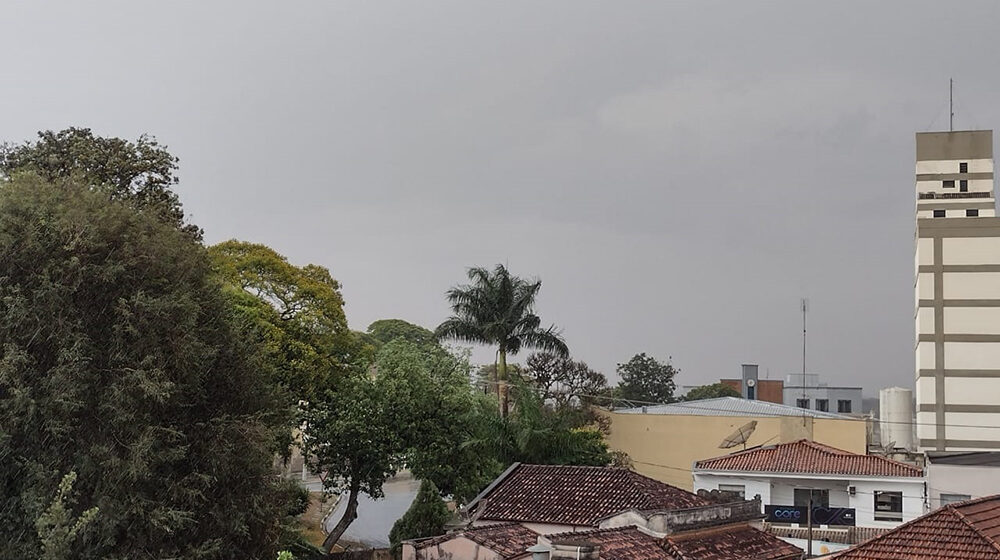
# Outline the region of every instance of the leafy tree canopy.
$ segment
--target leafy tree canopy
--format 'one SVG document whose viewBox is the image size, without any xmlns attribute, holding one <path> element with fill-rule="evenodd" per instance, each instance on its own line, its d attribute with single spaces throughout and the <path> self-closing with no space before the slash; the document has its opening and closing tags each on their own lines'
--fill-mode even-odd
<svg viewBox="0 0 1000 560">
<path fill-rule="evenodd" d="M 723 397 L 740 397 L 741 394 L 731 386 L 721 383 L 709 384 L 693 388 L 685 395 L 684 400 L 689 401 Z"/>
<path fill-rule="evenodd" d="M 0 185 L 0 391 L 0 537 L 5 557 L 35 559 L 41 552 L 40 534 L 97 511 L 74 537 L 74 559 L 183 558 L 273 558 L 287 507 L 287 492 L 272 476 L 273 449 L 287 422 L 285 408 L 276 400 L 270 372 L 219 287 L 204 249 L 190 236 L 152 215 L 109 199 L 90 184 L 64 180 L 56 187 L 34 175 L 20 174 Z M 65 472 L 77 474 L 72 486 L 73 501 L 63 500 L 63 513 L 47 508 Z"/>
<path fill-rule="evenodd" d="M 348 329 L 339 284 L 324 267 L 312 264 L 300 267 L 291 264 L 286 258 L 265 245 L 230 240 L 208 248 L 215 268 L 228 287 L 227 291 L 236 308 L 256 329 L 281 384 L 288 389 L 295 400 L 314 398 L 335 376 L 344 373 L 351 366 L 370 358 L 370 350 Z"/>
<path fill-rule="evenodd" d="M 395 522 L 389 534 L 390 542 L 393 548 L 398 550 L 400 543 L 405 540 L 436 536 L 445 533 L 445 525 L 452 519 L 452 514 L 442 499 L 438 490 L 434 483 L 428 480 L 423 480 L 413 502 L 404 515 Z"/>
<path fill-rule="evenodd" d="M 619 386 L 619 394 L 622 399 L 650 403 L 664 403 L 672 401 L 675 388 L 674 378 L 678 372 L 670 363 L 662 363 L 650 356 L 641 353 L 634 356 L 627 362 L 617 366 L 617 371 L 621 379 Z"/>
<path fill-rule="evenodd" d="M 170 153 L 151 136 L 143 135 L 135 141 L 95 136 L 90 129 L 73 127 L 57 132 L 39 131 L 37 141 L 14 145 L 6 144 L 0 150 L 0 173 L 7 177 L 21 171 L 34 172 L 50 183 L 75 177 L 78 182 L 105 193 L 113 200 L 123 202 L 138 210 L 150 213 L 200 239 L 202 231 L 194 225 L 186 225 L 181 204 L 176 194 L 170 189 L 179 182 L 176 175 L 178 159 Z"/>
<path fill-rule="evenodd" d="M 592 369 L 586 363 L 550 353 L 534 353 L 527 358 L 522 378 L 541 393 L 542 398 L 547 401 L 551 399 L 558 408 L 565 408 L 574 402 L 588 405 L 602 400 L 608 390 L 607 379 L 603 374 Z"/>
<path fill-rule="evenodd" d="M 433 332 L 421 326 L 399 319 L 384 319 L 373 322 L 368 326 L 367 333 L 375 340 L 382 344 L 387 344 L 397 339 L 402 339 L 421 347 L 437 347 L 437 340 Z"/>
<path fill-rule="evenodd" d="M 497 346 L 497 391 L 502 415 L 506 416 L 509 410 L 507 388 L 507 355 L 517 355 L 521 350 L 532 348 L 551 352 L 561 356 L 568 356 L 568 349 L 559 331 L 553 326 L 546 328 L 541 327 L 541 321 L 534 311 L 535 301 L 541 287 L 541 280 L 529 281 L 513 275 L 502 265 L 496 265 L 493 271 L 483 268 L 473 268 L 468 271 L 469 284 L 456 286 L 447 292 L 447 298 L 454 314 L 438 326 L 434 334 L 440 338 Z"/>
</svg>

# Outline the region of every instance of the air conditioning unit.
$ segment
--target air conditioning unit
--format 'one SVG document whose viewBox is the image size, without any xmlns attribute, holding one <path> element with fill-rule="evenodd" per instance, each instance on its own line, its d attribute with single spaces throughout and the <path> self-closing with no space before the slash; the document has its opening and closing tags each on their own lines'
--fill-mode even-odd
<svg viewBox="0 0 1000 560">
<path fill-rule="evenodd" d="M 850 496 L 855 496 L 856 494 L 856 486 L 849 486 L 848 488 L 848 492 Z"/>
</svg>

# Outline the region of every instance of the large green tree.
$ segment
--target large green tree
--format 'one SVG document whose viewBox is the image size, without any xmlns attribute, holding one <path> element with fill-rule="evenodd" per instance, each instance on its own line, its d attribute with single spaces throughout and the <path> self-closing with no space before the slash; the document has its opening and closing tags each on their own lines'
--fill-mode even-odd
<svg viewBox="0 0 1000 560">
<path fill-rule="evenodd" d="M 618 364 L 617 371 L 621 379 L 618 389 L 620 398 L 639 403 L 666 403 L 672 401 L 675 388 L 674 378 L 678 372 L 669 361 L 665 363 L 643 353 L 634 355 L 628 362 Z"/>
<path fill-rule="evenodd" d="M 304 434 L 305 451 L 315 471 L 324 473 L 327 487 L 341 493 L 346 502 L 345 513 L 323 543 L 329 551 L 357 517 L 358 500 L 362 493 L 374 498 L 381 497 L 384 482 L 406 465 L 417 477 L 433 481 L 445 492 L 464 495 L 487 481 L 496 471 L 496 465 L 466 446 L 482 409 L 470 387 L 467 362 L 443 352 L 429 352 L 403 339 L 395 339 L 380 350 L 373 371 L 343 376 L 318 398 L 306 404 Z"/>
<path fill-rule="evenodd" d="M 150 213 L 198 238 L 202 235 L 198 227 L 185 223 L 182 206 L 172 187 L 178 183 L 176 172 L 178 159 L 152 137 L 144 134 L 134 141 L 119 138 L 95 136 L 89 128 L 72 127 L 61 131 L 40 131 L 37 141 L 18 144 L 6 144 L 0 148 L 0 174 L 9 177 L 20 171 L 32 172 L 53 183 L 72 178 L 140 211 Z"/>
<path fill-rule="evenodd" d="M 506 267 L 498 264 L 492 271 L 485 268 L 471 268 L 468 272 L 469 284 L 456 286 L 447 292 L 447 298 L 454 314 L 438 326 L 435 334 L 440 338 L 497 346 L 497 392 L 502 416 L 506 416 L 509 410 L 508 395 L 507 355 L 515 355 L 523 349 L 538 349 L 564 356 L 568 356 L 568 349 L 559 331 L 553 326 L 542 328 L 540 318 L 534 312 L 536 299 L 541 287 L 541 280 L 526 280 L 510 274 Z"/>
<path fill-rule="evenodd" d="M 372 322 L 367 329 L 367 334 L 381 344 L 387 344 L 397 339 L 403 339 L 421 347 L 432 347 L 438 344 L 433 332 L 421 326 L 399 319 L 383 319 Z"/>
<path fill-rule="evenodd" d="M 299 267 L 290 263 L 287 258 L 265 245 L 232 240 L 209 247 L 216 271 L 225 282 L 227 293 L 236 308 L 255 328 L 274 367 L 277 379 L 296 402 L 313 398 L 337 377 L 353 367 L 361 367 L 371 359 L 370 351 L 348 328 L 339 284 L 325 267 L 312 264 Z"/>
<path fill-rule="evenodd" d="M 40 528 L 53 517 L 47 509 L 65 473 L 75 473 L 74 501 L 59 518 L 71 519 L 96 510 L 72 545 L 71 559 L 192 558 L 215 559 L 273 558 L 288 506 L 288 487 L 277 483 L 272 470 L 275 443 L 287 425 L 286 409 L 276 397 L 267 363 L 222 292 L 205 250 L 193 238 L 157 216 L 113 200 L 92 183 L 56 177 L 56 186 L 34 175 L 21 174 L 0 183 L 0 492 L 0 536 L 4 557 L 32 559 L 41 557 Z"/>
</svg>

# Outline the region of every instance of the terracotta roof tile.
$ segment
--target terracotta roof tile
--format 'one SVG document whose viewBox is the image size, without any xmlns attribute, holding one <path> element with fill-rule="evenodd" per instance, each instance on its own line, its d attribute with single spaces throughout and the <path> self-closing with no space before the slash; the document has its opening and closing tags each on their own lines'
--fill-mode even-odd
<svg viewBox="0 0 1000 560">
<path fill-rule="evenodd" d="M 802 554 L 802 550 L 772 535 L 744 524 L 738 524 L 706 531 L 695 531 L 659 538 L 648 534 L 635 527 L 628 527 L 556 534 L 544 537 L 552 543 L 563 539 L 592 543 L 599 546 L 599 559 L 605 560 L 798 560 Z"/>
<path fill-rule="evenodd" d="M 517 523 L 504 523 L 477 527 L 464 531 L 440 536 L 414 542 L 414 549 L 421 550 L 458 538 L 467 538 L 497 553 L 501 558 L 508 559 L 517 557 L 526 554 L 526 549 L 536 544 L 538 534 Z"/>
<path fill-rule="evenodd" d="M 860 476 L 921 477 L 923 472 L 919 468 L 883 457 L 853 453 L 806 440 L 800 440 L 795 442 L 747 450 L 716 458 L 698 461 L 695 469 L 788 473 L 833 474 Z"/>
<path fill-rule="evenodd" d="M 1000 495 L 945 506 L 896 528 L 885 534 L 834 556 L 838 560 L 1000 560 Z"/>
<path fill-rule="evenodd" d="M 552 543 L 561 540 L 583 541 L 597 545 L 601 548 L 598 553 L 600 560 L 674 560 L 672 556 L 663 548 L 657 538 L 647 534 L 633 526 L 629 527 L 576 532 L 571 532 L 548 535 L 544 537 Z"/>
<path fill-rule="evenodd" d="M 630 508 L 645 510 L 681 509 L 709 505 L 709 501 L 694 494 L 622 468 L 543 465 L 518 465 L 482 497 L 480 520 L 534 522 L 573 525 L 595 525 L 597 520 Z"/>
<path fill-rule="evenodd" d="M 802 555 L 802 550 L 769 533 L 746 525 L 734 525 L 713 530 L 699 531 L 667 536 L 664 540 L 664 546 L 676 560 L 732 560 L 743 559 L 766 560 L 798 560 Z"/>
</svg>

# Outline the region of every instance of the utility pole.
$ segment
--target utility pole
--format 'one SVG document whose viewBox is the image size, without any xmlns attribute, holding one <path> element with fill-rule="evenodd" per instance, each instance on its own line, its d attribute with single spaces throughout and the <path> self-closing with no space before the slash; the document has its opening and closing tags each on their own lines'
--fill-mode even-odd
<svg viewBox="0 0 1000 560">
<path fill-rule="evenodd" d="M 807 519 L 807 545 L 806 558 L 812 558 L 813 554 L 813 549 L 812 545 L 813 541 L 813 521 L 812 516 L 813 504 L 813 500 L 812 496 L 813 490 L 810 490 L 810 496 L 808 504 Z"/>
<path fill-rule="evenodd" d="M 949 122 L 949 131 L 953 131 L 953 120 L 954 116 L 953 103 L 953 79 L 949 78 L 949 111 L 950 115 Z"/>
</svg>

